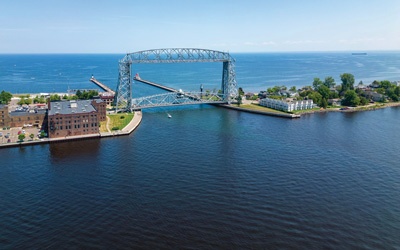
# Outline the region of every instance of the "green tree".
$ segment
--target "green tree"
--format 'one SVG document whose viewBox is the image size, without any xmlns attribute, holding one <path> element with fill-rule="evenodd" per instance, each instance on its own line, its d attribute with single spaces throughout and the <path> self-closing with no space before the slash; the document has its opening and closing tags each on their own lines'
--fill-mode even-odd
<svg viewBox="0 0 400 250">
<path fill-rule="evenodd" d="M 67 94 L 63 95 L 62 99 L 64 100 L 68 100 L 68 96 L 66 95 Z"/>
<path fill-rule="evenodd" d="M 347 93 L 348 90 L 353 90 L 354 88 L 354 76 L 352 74 L 348 73 L 344 73 L 340 75 L 342 83 L 341 94 L 343 94 Z"/>
<path fill-rule="evenodd" d="M 81 99 L 82 95 L 82 92 L 79 90 L 77 90 L 75 94 L 78 98 L 79 99 Z"/>
<path fill-rule="evenodd" d="M 360 98 L 360 104 L 363 105 L 367 105 L 369 103 L 368 99 L 362 96 Z"/>
<path fill-rule="evenodd" d="M 89 93 L 88 92 L 84 90 L 82 93 L 82 95 L 80 99 L 84 99 L 85 100 L 89 99 Z"/>
<path fill-rule="evenodd" d="M 25 98 L 24 100 L 24 104 L 28 105 L 31 104 L 32 104 L 32 99 L 30 98 Z"/>
<path fill-rule="evenodd" d="M 34 137 L 34 134 L 32 133 L 28 136 L 31 138 L 32 141 Z"/>
<path fill-rule="evenodd" d="M 257 100 L 258 99 L 258 95 L 254 94 L 256 95 L 253 95 L 251 98 L 250 96 L 250 100 Z"/>
<path fill-rule="evenodd" d="M 19 105 L 24 105 L 25 103 L 25 98 L 21 98 L 17 103 Z"/>
<path fill-rule="evenodd" d="M 328 105 L 328 103 L 326 99 L 324 98 L 322 98 L 319 104 L 318 105 L 318 106 L 323 108 L 326 109 Z"/>
<path fill-rule="evenodd" d="M 90 90 L 88 93 L 88 99 L 92 99 L 93 97 L 98 96 L 98 91 L 94 90 Z"/>
<path fill-rule="evenodd" d="M 277 86 L 275 86 L 271 88 L 266 89 L 268 90 L 266 91 L 270 94 L 275 94 L 281 90 L 281 87 Z"/>
<path fill-rule="evenodd" d="M 11 101 L 12 95 L 10 92 L 7 92 L 3 90 L 0 94 L 0 104 L 7 104 Z"/>
<path fill-rule="evenodd" d="M 320 85 L 317 90 L 319 94 L 320 93 L 322 97 L 322 98 L 327 99 L 329 99 L 330 92 L 331 92 L 329 88 L 325 85 Z"/>
<path fill-rule="evenodd" d="M 314 78 L 312 85 L 313 85 L 313 89 L 316 90 L 322 85 L 325 84 L 319 79 L 321 78 Z"/>
<path fill-rule="evenodd" d="M 400 86 L 396 86 L 394 89 L 394 93 L 398 96 L 400 96 Z"/>
<path fill-rule="evenodd" d="M 237 98 L 237 104 L 239 107 L 242 103 L 242 96 L 239 94 Z"/>
<path fill-rule="evenodd" d="M 22 142 L 25 138 L 25 134 L 22 133 L 18 135 L 19 142 L 20 140 Z"/>
<path fill-rule="evenodd" d="M 392 86 L 391 82 L 387 80 L 384 80 L 380 82 L 380 87 L 386 90 L 387 89 L 388 89 Z"/>
<path fill-rule="evenodd" d="M 335 87 L 336 84 L 334 78 L 330 76 L 326 77 L 324 81 L 324 85 L 328 87 L 328 88 Z"/>
<path fill-rule="evenodd" d="M 37 95 L 33 100 L 34 105 L 35 104 L 40 103 L 40 99 Z"/>
<path fill-rule="evenodd" d="M 239 86 L 238 90 L 238 94 L 243 96 L 245 94 L 241 86 L 240 88 Z"/>
<path fill-rule="evenodd" d="M 398 96 L 394 94 L 389 97 L 391 98 L 393 102 L 398 102 L 399 100 L 399 96 Z"/>
<path fill-rule="evenodd" d="M 383 88 L 378 88 L 377 87 L 376 92 L 380 94 L 385 94 L 386 92 L 387 91 Z"/>
<path fill-rule="evenodd" d="M 61 99 L 61 97 L 57 94 L 53 94 L 55 95 L 50 95 L 50 101 L 60 101 Z"/>
<path fill-rule="evenodd" d="M 343 101 L 342 102 L 343 105 L 352 106 L 356 106 L 360 104 L 360 99 L 354 90 L 349 90 L 345 93 Z"/>
<path fill-rule="evenodd" d="M 332 99 L 339 98 L 339 94 L 338 93 L 334 91 L 330 91 L 329 98 L 330 99 Z"/>
<path fill-rule="evenodd" d="M 43 130 L 41 130 L 40 133 L 40 138 L 46 137 L 47 135 L 45 131 Z"/>
<path fill-rule="evenodd" d="M 313 91 L 315 92 L 311 92 L 308 96 L 309 98 L 313 100 L 313 102 L 317 104 L 317 105 L 321 104 L 322 96 L 320 93 Z"/>
<path fill-rule="evenodd" d="M 297 86 L 293 86 L 288 90 L 295 92 L 297 90 L 296 87 Z"/>
</svg>

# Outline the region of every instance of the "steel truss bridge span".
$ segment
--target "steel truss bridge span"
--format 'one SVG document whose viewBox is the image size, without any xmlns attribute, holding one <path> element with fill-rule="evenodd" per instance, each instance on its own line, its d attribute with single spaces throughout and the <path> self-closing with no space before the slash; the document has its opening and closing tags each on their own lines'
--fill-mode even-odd
<svg viewBox="0 0 400 250">
<path fill-rule="evenodd" d="M 218 104 L 227 103 L 224 101 L 224 97 L 217 93 L 192 92 L 170 92 L 168 93 L 160 94 L 144 97 L 132 99 L 132 110 L 136 110 L 141 109 L 157 107 L 176 106 L 182 105 L 205 104 Z"/>
<path fill-rule="evenodd" d="M 237 86 L 235 68 L 235 60 L 226 52 L 205 49 L 191 48 L 169 48 L 163 49 L 145 50 L 127 54 L 124 58 L 119 61 L 119 73 L 117 89 L 115 99 L 115 104 L 118 109 L 124 109 L 129 110 L 133 108 L 132 97 L 132 84 L 133 80 L 132 75 L 132 64 L 145 63 L 184 63 L 207 62 L 222 62 L 223 66 L 221 85 L 221 94 L 224 103 L 229 103 L 235 99 L 238 93 Z"/>
</svg>

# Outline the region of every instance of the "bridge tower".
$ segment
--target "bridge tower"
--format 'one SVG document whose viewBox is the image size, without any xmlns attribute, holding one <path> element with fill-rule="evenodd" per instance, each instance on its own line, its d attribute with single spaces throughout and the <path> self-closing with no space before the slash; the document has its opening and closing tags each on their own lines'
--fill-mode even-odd
<svg viewBox="0 0 400 250">
<path fill-rule="evenodd" d="M 216 51 L 204 49 L 186 48 L 171 48 L 169 49 L 160 49 L 141 51 L 127 54 L 123 59 L 119 61 L 119 73 L 117 89 L 115 99 L 115 105 L 117 110 L 132 110 L 132 81 L 131 64 L 136 63 L 182 63 L 205 62 L 223 62 L 222 82 L 221 85 L 222 96 L 225 103 L 229 103 L 237 97 L 238 90 L 237 89 L 236 77 L 234 64 L 235 60 L 226 52 Z"/>
<path fill-rule="evenodd" d="M 132 86 L 131 65 L 131 61 L 128 55 L 119 61 L 119 70 L 118 83 L 114 100 L 114 103 L 117 110 L 129 110 L 131 109 L 132 101 Z"/>
<path fill-rule="evenodd" d="M 232 60 L 224 61 L 223 63 L 223 67 L 222 80 L 221 89 L 224 96 L 225 101 L 229 104 L 231 103 L 232 99 L 236 99 L 236 98 L 238 94 L 237 86 L 236 77 L 234 66 L 234 58 L 229 58 Z"/>
</svg>

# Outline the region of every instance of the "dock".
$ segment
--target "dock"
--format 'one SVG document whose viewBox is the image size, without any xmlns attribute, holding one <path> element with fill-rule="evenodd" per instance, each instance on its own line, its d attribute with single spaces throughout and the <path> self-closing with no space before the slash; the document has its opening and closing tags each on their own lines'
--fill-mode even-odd
<svg viewBox="0 0 400 250">
<path fill-rule="evenodd" d="M 107 92 L 112 93 L 110 94 L 115 95 L 115 91 L 114 91 L 110 88 L 104 84 L 102 83 L 92 76 L 90 80 L 90 81 L 94 83 L 102 89 Z"/>
</svg>

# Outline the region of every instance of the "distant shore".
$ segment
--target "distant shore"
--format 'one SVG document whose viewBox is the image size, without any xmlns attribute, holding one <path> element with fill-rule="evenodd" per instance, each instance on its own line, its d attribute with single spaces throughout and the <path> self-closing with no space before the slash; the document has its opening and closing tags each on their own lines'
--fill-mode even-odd
<svg viewBox="0 0 400 250">
<path fill-rule="evenodd" d="M 305 110 L 298 114 L 301 114 L 299 115 L 306 114 L 318 113 L 331 112 L 341 112 L 348 113 L 355 112 L 370 111 L 391 107 L 395 107 L 400 106 L 400 102 L 390 102 L 386 103 L 370 104 L 365 106 L 351 107 L 347 107 L 349 108 L 344 110 L 340 108 L 330 108 L 314 110 Z"/>
<path fill-rule="evenodd" d="M 278 110 L 272 110 L 269 108 L 264 107 L 259 105 L 257 101 L 243 100 L 243 102 L 239 107 L 237 104 L 225 105 L 219 105 L 219 106 L 240 111 L 248 112 L 253 113 L 271 116 L 290 118 L 300 118 L 304 114 L 322 113 L 329 112 L 338 112 L 349 113 L 354 112 L 371 111 L 391 107 L 396 107 L 400 106 L 400 102 L 377 103 L 369 104 L 364 106 L 352 107 L 346 107 L 344 110 L 342 107 L 328 108 L 324 109 L 322 108 L 318 109 L 302 110 L 299 112 L 290 113 Z M 254 105 L 258 108 L 249 108 L 250 105 Z"/>
</svg>

